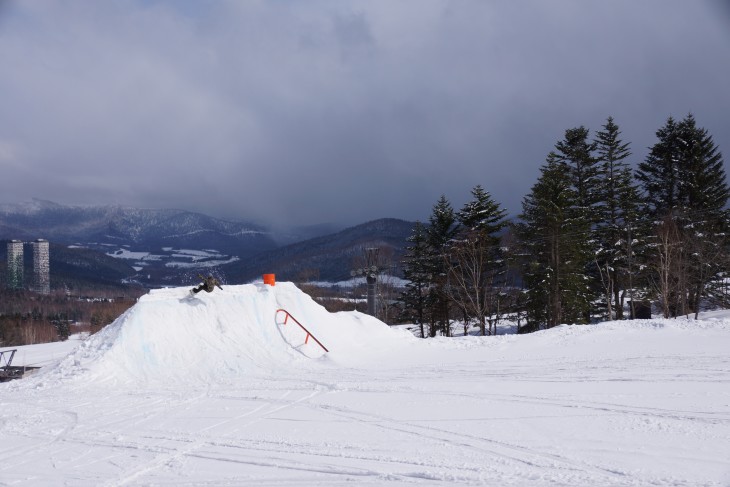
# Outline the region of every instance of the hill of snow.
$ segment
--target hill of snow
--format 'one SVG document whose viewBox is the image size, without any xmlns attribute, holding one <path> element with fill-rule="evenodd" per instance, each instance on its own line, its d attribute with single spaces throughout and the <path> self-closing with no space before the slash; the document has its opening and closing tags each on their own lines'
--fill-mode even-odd
<svg viewBox="0 0 730 487">
<path fill-rule="evenodd" d="M 359 312 L 331 314 L 291 283 L 279 283 L 274 287 L 262 284 L 227 286 L 223 290 L 191 296 L 188 288 L 171 288 L 152 290 L 113 323 L 85 342 L 53 369 L 35 379 L 47 386 L 64 379 L 87 382 L 114 382 L 132 384 L 184 383 L 197 382 L 210 383 L 252 374 L 282 374 L 284 370 L 312 367 L 312 359 L 319 359 L 320 364 L 353 364 L 369 360 L 368 347 L 388 347 L 418 341 L 407 332 L 392 329 L 378 320 Z M 306 339 L 308 333 L 315 337 L 324 336 L 331 352 L 327 354 L 315 341 Z M 301 327 L 279 310 L 285 310 L 306 328 Z"/>
<path fill-rule="evenodd" d="M 189 297 L 187 287 L 153 290 L 103 331 L 78 344 L 61 358 L 58 345 L 44 347 L 58 357 L 30 378 L 0 385 L 0 485 L 196 485 L 457 485 L 730 486 L 730 319 L 727 313 L 705 314 L 700 321 L 683 319 L 612 322 L 588 326 L 562 326 L 535 334 L 421 340 L 360 313 L 329 313 L 289 282 L 271 287 L 253 283 Z M 40 346 L 22 348 L 16 356 L 41 362 Z M 328 354 L 284 313 L 284 308 L 330 350 Z"/>
</svg>

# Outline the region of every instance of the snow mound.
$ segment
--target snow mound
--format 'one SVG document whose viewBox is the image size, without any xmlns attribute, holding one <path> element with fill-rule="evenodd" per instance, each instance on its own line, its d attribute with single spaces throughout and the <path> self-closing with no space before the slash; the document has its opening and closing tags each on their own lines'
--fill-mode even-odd
<svg viewBox="0 0 730 487">
<path fill-rule="evenodd" d="M 86 341 L 54 368 L 39 376 L 36 382 L 46 383 L 67 379 L 121 382 L 127 383 L 196 381 L 215 382 L 234 379 L 242 374 L 268 376 L 274 374 L 290 375 L 293 370 L 316 366 L 338 366 L 354 364 L 364 360 L 374 348 L 394 347 L 415 339 L 406 332 L 394 330 L 375 318 L 356 312 L 330 313 L 291 283 L 277 283 L 274 287 L 261 284 L 226 286 L 222 290 L 190 296 L 188 288 L 168 288 L 151 291 L 112 324 Z M 328 349 L 328 354 L 289 317 L 285 325 L 282 309 L 286 310 Z"/>
</svg>

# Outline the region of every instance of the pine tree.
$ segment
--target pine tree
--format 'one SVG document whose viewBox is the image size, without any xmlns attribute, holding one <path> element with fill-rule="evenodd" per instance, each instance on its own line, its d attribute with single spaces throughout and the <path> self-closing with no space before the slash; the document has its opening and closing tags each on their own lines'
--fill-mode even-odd
<svg viewBox="0 0 730 487">
<path fill-rule="evenodd" d="M 600 166 L 593 154 L 596 148 L 596 143 L 589 141 L 589 130 L 583 126 L 565 130 L 564 139 L 556 143 L 553 158 L 566 174 L 570 181 L 575 193 L 575 210 L 579 213 L 579 217 L 587 223 L 588 228 L 583 238 L 588 245 L 580 245 L 581 252 L 574 257 L 580 259 L 584 269 L 583 273 L 589 285 L 590 294 L 587 299 L 592 303 L 597 302 L 602 293 L 602 288 L 599 284 L 600 276 L 596 263 L 596 256 L 599 251 L 598 240 L 594 230 L 602 215 L 600 213 L 601 184 Z M 584 320 L 588 321 L 592 310 L 587 308 Z"/>
<path fill-rule="evenodd" d="M 454 211 L 450 203 L 443 194 L 433 208 L 429 220 L 429 225 L 426 232 L 428 245 L 431 253 L 429 261 L 433 284 L 428 301 L 432 317 L 431 336 L 435 336 L 437 324 L 443 335 L 450 336 L 449 309 L 449 302 L 446 290 L 448 273 L 450 262 L 449 249 L 458 231 L 458 227 Z"/>
<path fill-rule="evenodd" d="M 696 316 L 699 311 L 700 299 L 705 295 L 705 289 L 720 271 L 720 264 L 727 254 L 727 230 L 728 214 L 726 207 L 730 193 L 726 181 L 722 156 L 712 138 L 705 129 L 697 126 L 693 115 L 689 114 L 679 125 L 678 156 L 681 177 L 678 186 L 679 201 L 683 208 L 679 225 L 684 231 L 687 267 L 686 271 L 687 297 L 687 306 L 683 313 L 693 309 Z"/>
<path fill-rule="evenodd" d="M 472 189 L 472 200 L 466 203 L 456 216 L 461 226 L 461 230 L 452 247 L 452 255 L 455 265 L 450 268 L 450 296 L 463 308 L 466 320 L 469 314 L 477 318 L 482 335 L 496 333 L 496 319 L 489 319 L 489 330 L 485 327 L 487 316 L 499 314 L 499 296 L 498 287 L 504 276 L 505 264 L 501 254 L 499 232 L 505 227 L 505 211 L 479 184 Z"/>
<path fill-rule="evenodd" d="M 633 173 L 625 160 L 631 155 L 628 143 L 621 142 L 619 126 L 609 117 L 602 131 L 597 132 L 595 141 L 596 157 L 599 165 L 598 212 L 598 222 L 596 228 L 598 247 L 596 263 L 606 299 L 606 315 L 610 320 L 614 311 L 617 319 L 621 319 L 623 315 L 623 299 L 626 286 L 633 288 L 635 269 L 635 255 L 639 253 L 638 242 L 643 241 L 638 238 L 640 234 L 638 225 L 640 198 L 638 188 L 633 181 Z"/>
<path fill-rule="evenodd" d="M 491 235 L 492 243 L 499 240 L 495 235 L 504 228 L 506 211 L 500 207 L 499 203 L 495 202 L 490 194 L 484 190 L 481 185 L 477 185 L 471 190 L 472 200 L 466 203 L 462 209 L 456 215 L 459 222 L 465 230 L 477 232 L 486 237 Z"/>
<path fill-rule="evenodd" d="M 420 326 L 421 338 L 425 338 L 424 324 L 426 320 L 426 305 L 431 282 L 431 270 L 429 264 L 430 255 L 425 228 L 419 220 L 414 225 L 411 236 L 407 240 L 411 245 L 406 247 L 406 253 L 404 259 L 404 277 L 408 281 L 402 294 L 400 300 L 403 304 L 405 318 L 412 319 Z"/>
<path fill-rule="evenodd" d="M 597 302 L 601 295 L 600 276 L 596 264 L 596 256 L 599 251 L 598 240 L 592 231 L 601 218 L 600 209 L 600 190 L 601 176 L 598 161 L 593 155 L 597 144 L 588 140 L 589 132 L 587 128 L 582 126 L 566 130 L 564 139 L 555 144 L 554 158 L 568 175 L 575 192 L 575 206 L 580 215 L 589 225 L 589 232 L 585 235 L 585 239 L 589 246 L 584 249 L 585 253 L 581 255 L 585 278 L 590 285 L 591 295 L 588 302 Z M 592 310 L 588 309 L 585 319 L 587 321 Z"/>
<path fill-rule="evenodd" d="M 678 183 L 678 191 L 679 201 L 684 205 L 693 221 L 716 222 L 722 222 L 727 218 L 725 209 L 730 193 L 726 181 L 722 156 L 712 138 L 705 129 L 697 126 L 693 115 L 689 114 L 679 125 L 678 156 L 681 177 Z"/>
<path fill-rule="evenodd" d="M 658 140 L 651 148 L 646 160 L 639 164 L 636 177 L 643 187 L 644 193 L 644 202 L 650 216 L 656 220 L 670 212 L 678 205 L 680 172 L 678 156 L 679 135 L 678 126 L 674 119 L 670 116 L 663 127 L 656 132 Z"/>
<path fill-rule="evenodd" d="M 706 130 L 697 126 L 694 117 L 690 114 L 678 124 L 671 116 L 656 133 L 658 140 L 644 162 L 640 164 L 637 176 L 644 189 L 644 204 L 651 219 L 646 221 L 646 227 L 654 231 L 658 237 L 653 258 L 649 263 L 662 278 L 656 281 L 666 283 L 658 289 L 665 307 L 665 316 L 676 316 L 694 310 L 697 314 L 701 298 L 719 269 L 713 264 L 725 259 L 727 243 L 726 239 L 728 215 L 725 209 L 730 193 L 726 182 L 721 153 Z M 675 240 L 668 243 L 669 235 Z"/>
<path fill-rule="evenodd" d="M 567 173 L 575 190 L 577 207 L 583 211 L 585 216 L 592 224 L 598 220 L 597 207 L 600 196 L 599 187 L 600 182 L 598 161 L 592 154 L 597 145 L 588 141 L 589 131 L 585 127 L 581 126 L 576 128 L 566 130 L 564 139 L 555 144 L 554 158 L 557 163 L 562 166 Z"/>
<path fill-rule="evenodd" d="M 657 293 L 661 299 L 665 317 L 669 317 L 671 313 L 669 304 L 675 302 L 678 294 L 673 283 L 677 280 L 676 270 L 683 266 L 677 264 L 682 254 L 680 236 L 681 230 L 676 224 L 673 216 L 681 205 L 679 200 L 680 164 L 678 151 L 679 145 L 679 126 L 671 115 L 662 127 L 656 131 L 657 142 L 652 146 L 645 160 L 639 164 L 636 174 L 636 178 L 643 189 L 641 226 L 648 239 L 649 252 L 645 255 L 642 263 L 648 271 L 648 282 L 654 283 L 654 290 L 650 289 L 651 294 Z"/>
<path fill-rule="evenodd" d="M 589 306 L 589 295 L 585 274 L 586 237 L 589 233 L 590 227 L 582 207 L 578 203 L 578 193 L 569 174 L 555 153 L 549 153 L 546 164 L 541 169 L 541 176 L 528 195 L 523 200 L 523 211 L 520 217 L 521 221 L 516 228 L 518 235 L 525 249 L 523 268 L 525 286 L 527 290 L 527 312 L 528 326 L 534 329 L 555 326 L 561 323 L 576 323 L 585 322 Z"/>
</svg>

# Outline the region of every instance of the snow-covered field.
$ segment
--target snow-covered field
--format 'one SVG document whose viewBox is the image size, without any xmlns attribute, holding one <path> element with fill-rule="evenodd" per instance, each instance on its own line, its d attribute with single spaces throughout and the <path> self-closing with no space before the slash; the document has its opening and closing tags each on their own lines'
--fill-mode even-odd
<svg viewBox="0 0 730 487">
<path fill-rule="evenodd" d="M 15 359 L 51 363 L 29 378 L 0 385 L 0 485 L 70 486 L 164 485 L 169 486 L 439 485 L 596 486 L 730 486 L 730 316 L 706 313 L 700 321 L 682 319 L 607 323 L 589 326 L 564 326 L 534 334 L 421 340 L 359 313 L 329 314 L 289 282 L 272 287 L 256 284 L 230 287 L 190 299 L 185 288 L 154 290 L 105 330 L 85 341 L 58 345 L 44 358 L 45 346 L 22 347 Z M 331 351 L 325 352 L 290 319 L 283 325 L 285 308 Z"/>
</svg>

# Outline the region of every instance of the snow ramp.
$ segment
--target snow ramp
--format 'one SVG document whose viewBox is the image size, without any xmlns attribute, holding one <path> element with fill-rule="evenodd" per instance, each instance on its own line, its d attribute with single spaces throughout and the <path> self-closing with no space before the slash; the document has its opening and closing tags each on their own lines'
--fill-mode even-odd
<svg viewBox="0 0 730 487">
<path fill-rule="evenodd" d="M 51 372 L 57 377 L 92 377 L 97 381 L 131 382 L 186 381 L 209 381 L 228 380 L 240 375 L 287 375 L 294 369 L 325 365 L 351 365 L 364 361 L 373 350 L 393 349 L 415 340 L 409 333 L 391 329 L 376 318 L 356 312 L 330 313 L 292 283 L 283 282 L 272 286 L 261 284 L 226 286 L 221 290 L 189 296 L 189 288 L 171 288 L 152 290 L 113 323 L 86 341 Z M 281 309 L 285 310 L 300 323 L 328 349 L 328 354 L 291 320 L 282 323 Z"/>
</svg>

